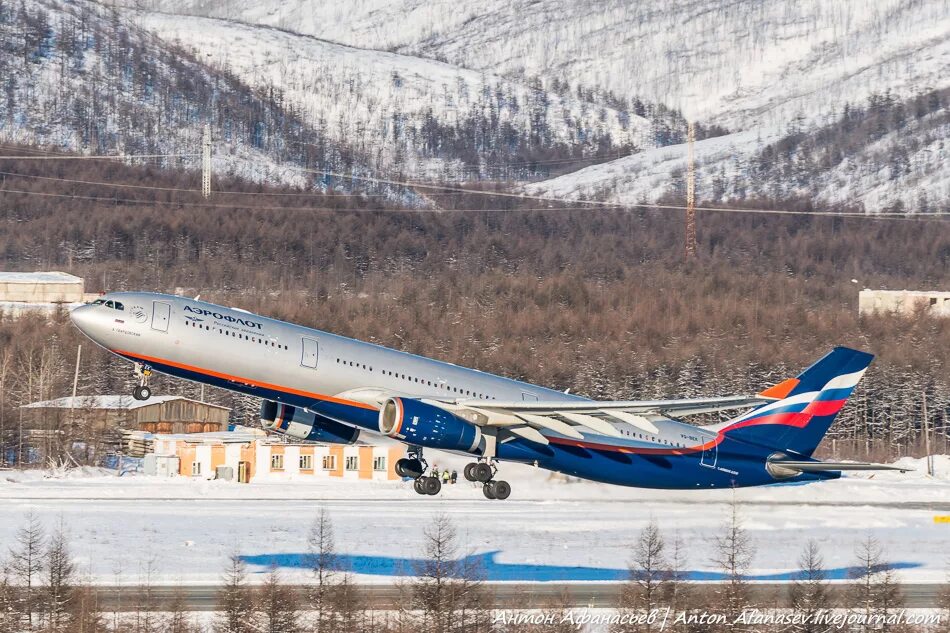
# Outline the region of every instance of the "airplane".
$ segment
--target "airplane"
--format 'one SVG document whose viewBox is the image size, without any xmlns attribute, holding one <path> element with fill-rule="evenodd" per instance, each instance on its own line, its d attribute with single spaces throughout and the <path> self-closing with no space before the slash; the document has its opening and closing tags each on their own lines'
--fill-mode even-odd
<svg viewBox="0 0 950 633">
<path fill-rule="evenodd" d="M 838 478 L 844 470 L 904 469 L 878 464 L 821 462 L 811 456 L 874 357 L 869 353 L 838 346 L 797 376 L 752 395 L 644 401 L 598 401 L 285 322 L 242 310 L 179 296 L 145 292 L 113 292 L 72 310 L 70 318 L 82 333 L 107 350 L 131 362 L 138 384 L 131 395 L 140 401 L 150 398 L 149 378 L 154 371 L 262 398 L 261 421 L 265 429 L 297 440 L 345 444 L 355 443 L 363 432 L 388 436 L 407 445 L 407 456 L 394 465 L 398 475 L 412 480 L 416 493 L 438 495 L 442 482 L 427 474 L 424 449 L 437 449 L 472 456 L 463 473 L 467 480 L 481 483 L 485 498 L 503 500 L 511 495 L 511 486 L 498 476 L 500 463 L 519 462 L 581 478 L 625 486 L 668 489 L 710 489 L 755 486 L 784 482 L 810 482 Z M 713 425 L 691 425 L 682 419 L 717 412 L 735 412 L 729 420 Z"/>
</svg>

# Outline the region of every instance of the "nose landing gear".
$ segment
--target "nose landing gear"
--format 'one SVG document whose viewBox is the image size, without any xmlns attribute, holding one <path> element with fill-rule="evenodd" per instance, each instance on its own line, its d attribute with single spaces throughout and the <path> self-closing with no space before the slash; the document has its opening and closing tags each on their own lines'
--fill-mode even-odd
<svg viewBox="0 0 950 633">
<path fill-rule="evenodd" d="M 134 363 L 134 373 L 140 384 L 133 389 L 132 395 L 134 399 L 142 401 L 148 400 L 151 395 L 151 390 L 148 384 L 150 376 L 152 372 L 151 368 L 140 363 Z"/>
</svg>

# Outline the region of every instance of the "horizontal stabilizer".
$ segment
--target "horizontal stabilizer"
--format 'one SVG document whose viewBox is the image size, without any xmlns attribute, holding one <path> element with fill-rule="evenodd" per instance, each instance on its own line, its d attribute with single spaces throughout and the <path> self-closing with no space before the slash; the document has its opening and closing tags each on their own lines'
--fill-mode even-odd
<svg viewBox="0 0 950 633">
<path fill-rule="evenodd" d="M 852 462 L 828 462 L 806 461 L 776 460 L 770 460 L 769 465 L 773 467 L 785 468 L 802 472 L 852 471 L 866 471 L 889 470 L 904 472 L 911 470 L 909 468 L 883 464 Z"/>
</svg>

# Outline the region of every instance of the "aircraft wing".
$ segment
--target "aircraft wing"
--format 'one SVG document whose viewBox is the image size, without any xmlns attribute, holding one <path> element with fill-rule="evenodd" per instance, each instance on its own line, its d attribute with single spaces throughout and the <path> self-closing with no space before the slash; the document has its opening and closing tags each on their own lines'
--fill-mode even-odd
<svg viewBox="0 0 950 633">
<path fill-rule="evenodd" d="M 772 401 L 776 398 L 760 395 L 747 395 L 706 398 L 644 401 L 601 401 L 580 399 L 555 401 L 507 401 L 434 398 L 371 388 L 346 391 L 338 396 L 379 406 L 389 397 L 413 398 L 447 410 L 475 425 L 504 428 L 514 434 L 541 444 L 549 443 L 540 431 L 546 430 L 577 439 L 583 439 L 583 432 L 621 438 L 621 433 L 615 428 L 614 423 L 627 423 L 649 433 L 658 433 L 655 420 L 750 407 Z"/>
<path fill-rule="evenodd" d="M 644 401 L 605 401 L 585 400 L 563 401 L 512 401 L 508 402 L 494 401 L 458 401 L 459 406 L 468 404 L 481 408 L 500 409 L 516 412 L 536 413 L 541 415 L 567 411 L 578 413 L 621 412 L 670 416 L 685 416 L 754 406 L 772 401 L 775 399 L 758 395 L 741 395 L 736 396 L 688 399 Z"/>
<path fill-rule="evenodd" d="M 547 444 L 541 431 L 547 430 L 578 439 L 583 439 L 583 432 L 615 437 L 622 436 L 613 423 L 626 423 L 650 433 L 657 433 L 658 429 L 654 422 L 662 419 L 749 407 L 769 402 L 775 399 L 756 395 L 690 399 L 645 401 L 605 401 L 583 400 L 547 401 L 500 401 L 464 400 L 448 403 L 432 402 L 480 425 L 503 427 L 515 434 L 530 440 Z"/>
</svg>

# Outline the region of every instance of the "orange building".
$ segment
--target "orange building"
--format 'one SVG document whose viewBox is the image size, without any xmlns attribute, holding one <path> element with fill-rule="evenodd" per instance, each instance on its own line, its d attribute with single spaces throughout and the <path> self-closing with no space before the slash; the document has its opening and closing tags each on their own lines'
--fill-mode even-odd
<svg viewBox="0 0 950 633">
<path fill-rule="evenodd" d="M 332 445 L 305 443 L 282 443 L 249 430 L 229 432 L 180 435 L 153 435 L 152 450 L 156 456 L 178 456 L 179 475 L 207 479 L 224 478 L 246 483 L 254 481 L 297 481 L 337 477 L 344 479 L 377 480 L 397 480 L 394 463 L 405 455 L 405 447 L 395 443 L 376 444 Z"/>
</svg>

